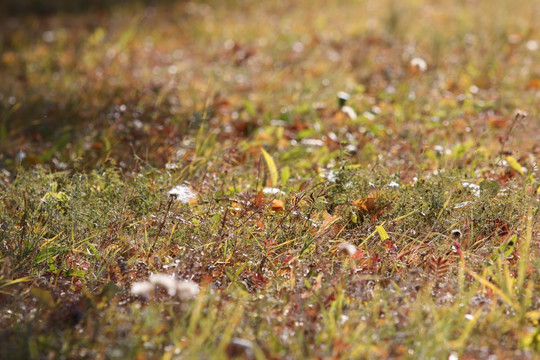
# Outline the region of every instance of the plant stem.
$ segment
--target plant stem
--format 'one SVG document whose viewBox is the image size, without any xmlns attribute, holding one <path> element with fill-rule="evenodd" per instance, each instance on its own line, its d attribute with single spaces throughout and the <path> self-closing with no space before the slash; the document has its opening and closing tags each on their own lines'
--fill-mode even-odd
<svg viewBox="0 0 540 360">
<path fill-rule="evenodd" d="M 165 223 L 169 213 L 172 205 L 176 197 L 174 196 L 170 196 L 169 203 L 168 201 L 167 209 L 158 231 L 155 237 L 149 252 L 147 256 L 146 261 L 148 261 L 153 251 Z"/>
</svg>

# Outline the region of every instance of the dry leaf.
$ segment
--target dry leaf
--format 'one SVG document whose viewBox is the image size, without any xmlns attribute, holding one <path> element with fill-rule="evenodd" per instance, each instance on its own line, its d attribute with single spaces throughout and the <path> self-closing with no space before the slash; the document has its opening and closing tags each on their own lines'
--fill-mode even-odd
<svg viewBox="0 0 540 360">
<path fill-rule="evenodd" d="M 254 221 L 256 222 L 255 223 L 259 230 L 264 230 L 266 227 L 263 221 L 259 219 Z"/>
<path fill-rule="evenodd" d="M 532 78 L 527 85 L 527 87 L 525 87 L 529 90 L 536 90 L 540 89 L 540 78 Z"/>
<path fill-rule="evenodd" d="M 352 202 L 352 205 L 359 209 L 360 210 L 367 212 L 371 212 L 375 211 L 376 199 L 380 196 L 381 192 L 381 191 L 376 189 L 372 189 L 366 198 L 356 200 Z"/>
<path fill-rule="evenodd" d="M 277 212 L 285 210 L 285 207 L 283 201 L 275 199 L 275 200 L 272 201 L 272 204 L 271 208 L 272 210 Z"/>
<path fill-rule="evenodd" d="M 365 198 L 363 199 L 359 199 L 355 201 L 351 202 L 353 203 L 351 204 L 360 210 L 367 212 L 372 212 L 375 208 L 375 198 Z"/>
<path fill-rule="evenodd" d="M 378 233 L 381 239 L 381 241 L 385 241 L 385 240 L 389 239 L 389 236 L 386 231 L 382 225 L 378 226 L 376 226 L 376 230 Z"/>
<path fill-rule="evenodd" d="M 265 197 L 262 190 L 256 195 L 256 196 L 253 201 L 254 206 L 258 208 L 262 207 L 264 205 L 265 201 Z"/>
<path fill-rule="evenodd" d="M 336 215 L 331 215 L 327 213 L 324 213 L 323 216 L 324 219 L 322 225 L 317 229 L 315 237 L 316 236 L 320 236 L 330 230 L 331 226 L 337 222 L 341 217 Z"/>
<path fill-rule="evenodd" d="M 234 215 L 239 215 L 241 213 L 242 209 L 241 205 L 240 204 L 236 202 L 232 202 L 231 205 L 230 209 L 231 213 L 236 214 Z"/>
</svg>

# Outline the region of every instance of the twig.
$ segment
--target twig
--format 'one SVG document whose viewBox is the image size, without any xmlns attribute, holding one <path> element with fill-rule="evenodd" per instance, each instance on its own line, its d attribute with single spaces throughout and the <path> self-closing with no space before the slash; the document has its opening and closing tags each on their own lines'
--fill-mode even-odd
<svg viewBox="0 0 540 360">
<path fill-rule="evenodd" d="M 173 203 L 177 196 L 171 195 L 168 203 L 166 213 L 162 221 L 158 231 L 155 237 L 149 252 L 147 256 L 146 261 L 148 261 L 150 257 L 153 252 L 155 246 L 160 235 L 167 218 Z"/>
<path fill-rule="evenodd" d="M 528 113 L 519 109 L 515 111 L 515 115 L 513 120 L 505 134 L 505 135 L 499 138 L 499 141 L 501 145 L 500 155 L 504 155 L 504 148 L 509 139 L 512 132 L 519 121 L 525 119 L 528 115 Z"/>
</svg>

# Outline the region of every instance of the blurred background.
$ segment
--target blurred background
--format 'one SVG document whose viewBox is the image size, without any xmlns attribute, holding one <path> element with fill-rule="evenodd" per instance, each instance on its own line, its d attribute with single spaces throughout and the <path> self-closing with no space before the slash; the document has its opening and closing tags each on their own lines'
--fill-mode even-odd
<svg viewBox="0 0 540 360">
<path fill-rule="evenodd" d="M 72 13 L 94 11 L 108 11 L 112 8 L 121 5 L 126 5 L 138 2 L 148 5 L 170 1 L 171 0 L 142 0 L 138 1 L 126 0 L 101 0 L 85 1 L 77 0 L 73 1 L 67 0 L 53 0 L 49 1 L 35 0 L 4 0 L 0 6 L 4 15 L 11 16 L 18 16 L 31 14 L 38 15 L 49 15 L 61 13 Z"/>
<path fill-rule="evenodd" d="M 250 144 L 276 147 L 290 160 L 307 153 L 327 161 L 338 156 L 343 143 L 350 148 L 355 162 L 366 163 L 384 155 L 410 162 L 439 146 L 472 143 L 496 150 L 518 107 L 531 113 L 526 122 L 516 130 L 524 135 L 509 148 L 530 150 L 539 141 L 537 120 L 540 80 L 539 31 L 540 1 L 476 1 L 350 0 L 328 1 L 165 1 L 67 1 L 9 0 L 1 2 L 0 50 L 0 168 L 8 170 L 39 165 L 55 170 L 95 167 L 110 159 L 128 169 L 141 160 L 160 168 L 191 151 L 190 137 L 202 128 L 223 142 L 250 148 Z M 306 139 L 318 139 L 323 145 L 320 151 L 291 149 Z M 343 113 L 335 96 L 341 91 L 349 93 L 347 113 Z M 180 157 L 178 148 L 188 148 Z"/>
</svg>

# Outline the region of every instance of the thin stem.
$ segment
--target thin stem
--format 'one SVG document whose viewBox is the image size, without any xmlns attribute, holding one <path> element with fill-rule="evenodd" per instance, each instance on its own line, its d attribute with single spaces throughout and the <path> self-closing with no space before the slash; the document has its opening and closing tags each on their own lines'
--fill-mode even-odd
<svg viewBox="0 0 540 360">
<path fill-rule="evenodd" d="M 515 111 L 515 116 L 512 122 L 506 132 L 504 136 L 499 139 L 499 140 L 501 144 L 500 156 L 504 155 L 504 149 L 506 144 L 510 138 L 512 132 L 519 121 L 524 119 L 529 115 L 525 112 L 520 110 Z"/>
<path fill-rule="evenodd" d="M 147 256 L 146 261 L 148 261 L 150 257 L 153 252 L 155 246 L 160 235 L 167 218 L 173 203 L 176 198 L 176 196 L 170 196 L 170 198 L 167 207 L 166 213 L 161 223 L 158 231 L 155 237 L 149 252 Z"/>
</svg>

